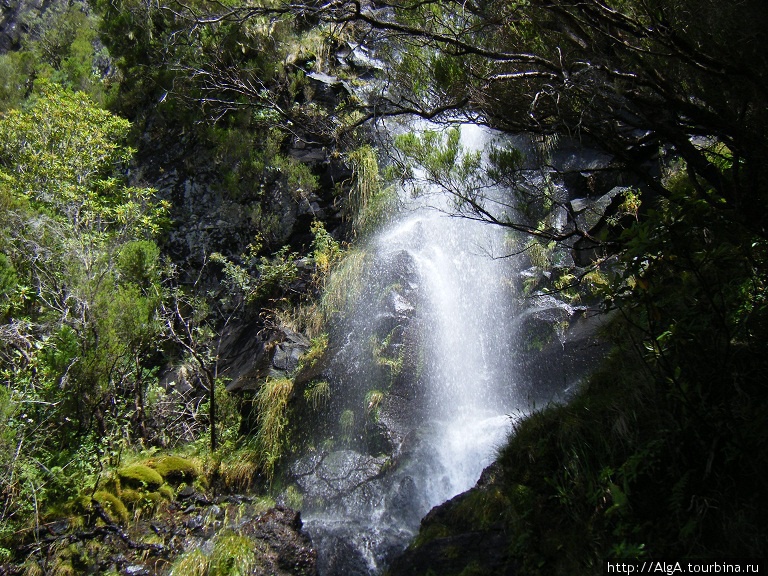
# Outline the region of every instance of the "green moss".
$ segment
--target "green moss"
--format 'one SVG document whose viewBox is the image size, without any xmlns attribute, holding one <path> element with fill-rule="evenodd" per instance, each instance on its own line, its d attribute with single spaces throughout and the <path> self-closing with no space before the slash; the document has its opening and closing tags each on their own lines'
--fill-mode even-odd
<svg viewBox="0 0 768 576">
<path fill-rule="evenodd" d="M 477 561 L 473 561 L 462 570 L 459 574 L 459 576 L 487 576 L 487 568 L 483 566 Z"/>
<path fill-rule="evenodd" d="M 134 488 L 143 488 L 153 490 L 157 490 L 164 482 L 163 478 L 159 473 L 148 466 L 140 464 L 136 464 L 119 469 L 117 473 L 122 485 Z"/>
<path fill-rule="evenodd" d="M 486 530 L 504 520 L 505 512 L 509 505 L 509 501 L 499 487 L 492 486 L 484 489 L 478 489 L 469 491 L 456 508 L 455 512 L 459 518 L 469 521 L 475 529 Z"/>
<path fill-rule="evenodd" d="M 145 492 L 129 488 L 127 488 L 121 491 L 120 498 L 126 506 L 131 507 L 135 507 L 142 499 Z"/>
<path fill-rule="evenodd" d="M 294 485 L 290 485 L 286 490 L 285 495 L 286 504 L 291 508 L 295 510 L 301 510 L 303 506 L 304 502 L 304 497 L 298 488 Z"/>
<path fill-rule="evenodd" d="M 93 499 L 99 503 L 110 518 L 114 522 L 125 524 L 129 521 L 129 512 L 122 500 L 112 493 L 104 491 L 98 491 L 93 495 Z"/>
<path fill-rule="evenodd" d="M 190 460 L 177 456 L 166 456 L 155 462 L 147 463 L 167 482 L 173 484 L 178 484 L 182 482 L 191 483 L 199 474 L 199 470 L 196 464 Z"/>
<path fill-rule="evenodd" d="M 127 508 L 133 511 L 136 516 L 153 512 L 162 498 L 159 492 L 153 492 L 137 489 L 128 488 L 121 491 L 120 498 Z"/>
<path fill-rule="evenodd" d="M 173 501 L 175 497 L 175 493 L 172 486 L 168 484 L 163 484 L 158 490 L 158 494 L 165 500 Z"/>
<path fill-rule="evenodd" d="M 432 541 L 440 538 L 444 538 L 453 534 L 450 528 L 444 524 L 431 522 L 431 523 L 423 525 L 413 542 L 411 546 L 413 548 L 419 548 Z"/>
</svg>

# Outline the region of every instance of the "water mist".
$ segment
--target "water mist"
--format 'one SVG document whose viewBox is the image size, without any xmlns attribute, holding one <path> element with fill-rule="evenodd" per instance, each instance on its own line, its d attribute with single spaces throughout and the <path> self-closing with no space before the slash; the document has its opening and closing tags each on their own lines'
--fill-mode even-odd
<svg viewBox="0 0 768 576">
<path fill-rule="evenodd" d="M 326 498 L 322 505 L 304 512 L 306 526 L 319 550 L 319 566 L 323 576 L 378 573 L 392 554 L 402 549 L 416 532 L 420 518 L 430 509 L 474 485 L 511 427 L 510 415 L 519 410 L 513 361 L 513 327 L 516 309 L 508 282 L 514 271 L 514 259 L 492 257 L 504 253 L 505 233 L 501 228 L 451 215 L 453 198 L 447 193 L 428 189 L 415 198 L 402 198 L 407 208 L 369 239 L 365 250 L 373 263 L 362 280 L 363 292 L 341 330 L 350 344 L 337 355 L 337 372 L 345 374 L 341 395 L 364 389 L 372 377 L 360 351 L 377 334 L 398 333 L 403 324 L 411 337 L 401 337 L 398 354 L 410 357 L 413 368 L 407 385 L 418 389 L 413 394 L 394 391 L 384 401 L 386 406 L 402 406 L 390 429 L 407 428 L 400 436 L 393 432 L 395 457 L 386 461 L 348 449 L 317 457 L 296 470 L 306 478 L 324 469 L 323 483 L 350 487 L 343 498 Z M 491 135 L 476 126 L 462 127 L 462 144 L 468 149 L 481 149 Z M 394 315 L 396 321 L 389 321 L 382 331 L 382 319 Z M 359 477 L 358 484 L 347 481 Z"/>
</svg>

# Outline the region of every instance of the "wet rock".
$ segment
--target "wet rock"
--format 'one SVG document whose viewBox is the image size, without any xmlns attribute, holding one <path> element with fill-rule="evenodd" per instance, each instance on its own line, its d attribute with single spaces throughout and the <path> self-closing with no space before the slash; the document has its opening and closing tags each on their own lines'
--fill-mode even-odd
<svg viewBox="0 0 768 576">
<path fill-rule="evenodd" d="M 387 576 L 422 576 L 426 574 L 439 574 L 445 576 L 457 576 L 461 574 L 485 574 L 497 576 L 515 576 L 518 572 L 515 560 L 511 558 L 507 534 L 500 520 L 495 520 L 491 509 L 497 512 L 508 503 L 499 500 L 497 484 L 502 472 L 498 464 L 492 464 L 483 471 L 476 486 L 433 508 L 421 521 L 420 538 L 390 562 Z M 476 514 L 468 515 L 467 509 L 478 510 L 483 507 L 483 520 L 479 523 Z"/>
<path fill-rule="evenodd" d="M 523 322 L 527 331 L 529 347 L 536 346 L 535 353 L 523 351 L 518 357 L 519 388 L 522 395 L 537 404 L 565 398 L 577 388 L 578 384 L 608 352 L 609 346 L 600 336 L 600 330 L 610 320 L 607 315 L 582 307 L 570 307 L 562 302 L 561 305 L 532 312 Z"/>
<path fill-rule="evenodd" d="M 45 10 L 47 3 L 41 0 L 5 0 L 0 6 L 0 53 L 21 48 L 23 36 L 30 30 L 30 22 L 33 22 L 41 16 Z"/>
<path fill-rule="evenodd" d="M 308 342 L 306 345 L 302 344 L 298 345 L 290 343 L 282 343 L 275 346 L 272 358 L 272 364 L 275 369 L 287 372 L 291 372 L 297 368 L 302 355 L 309 347 Z"/>
<path fill-rule="evenodd" d="M 595 200 L 591 200 L 587 198 L 578 198 L 570 201 L 570 206 L 575 217 L 575 221 L 577 229 L 595 235 L 595 229 L 603 220 L 606 216 L 609 209 L 617 196 L 628 190 L 628 187 L 619 187 L 617 186 Z"/>
<path fill-rule="evenodd" d="M 295 576 L 314 576 L 317 572 L 316 561 L 316 554 L 307 535 L 302 532 L 302 520 L 299 512 L 285 507 L 277 506 L 256 519 L 250 526 L 244 527 L 244 532 L 256 539 L 267 544 L 276 557 L 274 561 L 275 566 L 288 574 Z"/>
<path fill-rule="evenodd" d="M 393 516 L 404 519 L 407 525 L 417 525 L 420 519 L 420 510 L 413 504 L 422 498 L 413 476 L 407 475 L 401 478 L 387 496 L 387 509 Z"/>
<path fill-rule="evenodd" d="M 364 73 L 384 69 L 384 63 L 373 57 L 368 47 L 357 43 L 350 42 L 346 42 L 336 53 L 337 62 L 343 67 L 350 68 L 364 75 L 361 77 L 365 78 Z"/>
<path fill-rule="evenodd" d="M 393 561 L 388 570 L 388 576 L 422 576 L 426 574 L 439 574 L 445 576 L 458 576 L 462 574 L 484 574 L 496 576 L 515 576 L 518 572 L 507 552 L 507 538 L 503 530 L 491 531 L 483 531 L 462 533 L 433 540 L 416 549 L 410 549 Z"/>
<path fill-rule="evenodd" d="M 329 453 L 311 454 L 300 459 L 292 466 L 291 473 L 308 501 L 325 503 L 347 499 L 357 500 L 361 491 L 366 492 L 365 497 L 371 497 L 372 481 L 380 476 L 389 459 L 382 456 L 375 457 L 352 450 L 339 450 Z"/>
<path fill-rule="evenodd" d="M 357 518 L 325 517 L 321 519 L 309 519 L 306 526 L 311 530 L 313 543 L 318 552 L 317 557 L 318 570 L 321 574 L 351 576 L 369 576 L 380 573 L 381 566 L 386 566 L 394 558 L 403 551 L 406 542 L 413 537 L 413 533 L 394 526 L 381 525 L 372 533 L 370 520 Z"/>
<path fill-rule="evenodd" d="M 182 500 L 189 499 L 195 495 L 195 490 L 191 485 L 187 485 L 180 490 L 177 494 L 177 499 Z"/>
<path fill-rule="evenodd" d="M 306 74 L 306 78 L 310 81 L 311 85 L 314 90 L 313 101 L 330 106 L 335 106 L 338 102 L 340 97 L 349 95 L 353 93 L 352 89 L 346 82 L 336 77 L 320 72 L 311 72 Z"/>
</svg>

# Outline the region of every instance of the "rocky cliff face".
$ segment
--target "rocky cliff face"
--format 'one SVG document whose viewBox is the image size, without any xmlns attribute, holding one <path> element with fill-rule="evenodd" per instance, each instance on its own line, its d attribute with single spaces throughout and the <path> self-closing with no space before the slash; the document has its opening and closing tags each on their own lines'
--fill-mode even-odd
<svg viewBox="0 0 768 576">
<path fill-rule="evenodd" d="M 30 30 L 32 22 L 41 15 L 50 2 L 49 0 L 4 0 L 0 5 L 0 53 L 19 49 L 23 38 Z"/>
</svg>

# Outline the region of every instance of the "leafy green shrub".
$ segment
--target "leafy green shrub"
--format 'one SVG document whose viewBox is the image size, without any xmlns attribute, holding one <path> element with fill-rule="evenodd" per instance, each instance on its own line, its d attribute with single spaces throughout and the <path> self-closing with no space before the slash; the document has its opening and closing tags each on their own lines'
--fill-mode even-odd
<svg viewBox="0 0 768 576">
<path fill-rule="evenodd" d="M 318 221 L 314 221 L 310 229 L 314 237 L 312 245 L 312 258 L 316 268 L 315 273 L 315 282 L 321 287 L 330 273 L 334 265 L 341 259 L 343 252 L 340 243 L 333 238 L 326 230 L 322 222 Z"/>
<path fill-rule="evenodd" d="M 156 283 L 159 275 L 159 264 L 160 250 L 154 242 L 146 240 L 137 240 L 125 243 L 118 253 L 118 273 L 122 280 L 134 283 L 146 289 Z"/>
<path fill-rule="evenodd" d="M 317 177 L 312 173 L 310 168 L 305 164 L 290 156 L 276 155 L 272 160 L 273 165 L 280 173 L 283 177 L 289 191 L 296 201 L 305 201 L 309 194 L 315 191 L 319 185 Z"/>
<path fill-rule="evenodd" d="M 258 281 L 254 296 L 265 299 L 282 297 L 284 293 L 298 277 L 298 269 L 297 264 L 298 254 L 290 251 L 289 246 L 285 246 L 273 254 L 272 258 L 262 257 L 257 265 Z"/>
</svg>

